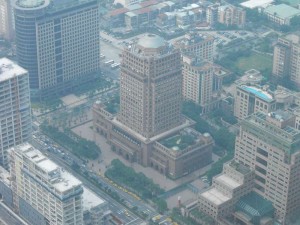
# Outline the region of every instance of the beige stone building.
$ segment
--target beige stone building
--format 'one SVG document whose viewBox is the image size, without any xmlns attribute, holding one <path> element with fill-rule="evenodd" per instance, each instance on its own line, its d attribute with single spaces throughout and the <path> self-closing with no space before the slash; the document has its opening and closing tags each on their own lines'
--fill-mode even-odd
<svg viewBox="0 0 300 225">
<path fill-rule="evenodd" d="M 211 62 L 213 61 L 214 45 L 214 37 L 211 36 L 206 34 L 190 33 L 184 36 L 184 37 L 179 39 L 175 41 L 174 46 L 176 48 L 180 50 L 182 54 L 186 54 L 193 55 L 201 60 L 205 60 Z"/>
<path fill-rule="evenodd" d="M 284 224 L 289 224 L 289 219 L 299 213 L 300 209 L 300 146 L 300 131 L 293 128 L 295 121 L 295 117 L 290 113 L 282 111 L 278 111 L 267 114 L 258 112 L 251 115 L 242 122 L 239 135 L 236 140 L 235 153 L 235 160 L 255 170 L 255 186 L 254 191 L 272 202 L 275 209 L 275 217 Z"/>
<path fill-rule="evenodd" d="M 214 177 L 212 182 L 212 186 L 207 190 L 203 192 L 199 195 L 199 209 L 206 214 L 212 217 L 216 221 L 220 220 L 227 217 L 233 213 L 235 209 L 235 205 L 242 196 L 249 194 L 254 186 L 254 172 L 247 167 L 232 160 L 231 162 L 224 164 L 223 173 Z"/>
<path fill-rule="evenodd" d="M 246 13 L 245 9 L 231 5 L 224 5 L 218 7 L 218 22 L 227 26 L 231 26 L 233 25 L 240 26 L 244 26 L 246 19 Z"/>
<path fill-rule="evenodd" d="M 234 115 L 239 119 L 243 119 L 255 112 L 259 112 L 259 111 L 267 113 L 275 110 L 276 108 L 276 102 L 272 95 L 272 94 L 267 91 L 262 89 L 261 87 L 253 86 L 242 85 L 238 85 L 236 88 L 234 104 Z"/>
<path fill-rule="evenodd" d="M 180 52 L 172 47 L 160 37 L 150 34 L 141 38 L 139 41 L 123 51 L 122 58 L 120 80 L 120 110 L 117 115 L 108 112 L 104 105 L 96 103 L 93 108 L 93 118 L 95 131 L 105 136 L 111 145 L 113 150 L 128 160 L 133 162 L 137 162 L 145 166 L 150 166 L 164 174 L 173 178 L 177 178 L 191 172 L 196 169 L 208 164 L 211 160 L 211 149 L 213 142 L 210 136 L 201 134 L 188 127 L 195 123 L 183 117 L 181 113 L 182 85 L 181 65 Z"/>
<path fill-rule="evenodd" d="M 300 54 L 299 56 L 300 48 L 300 34 L 298 33 L 292 33 L 294 34 L 289 34 L 285 36 L 278 38 L 278 41 L 274 48 L 273 61 L 273 67 L 272 72 L 274 77 L 277 78 L 286 79 L 286 78 L 291 80 L 295 85 L 300 86 Z"/>
<path fill-rule="evenodd" d="M 183 55 L 182 58 L 183 67 L 182 65 L 183 85 L 182 92 L 184 99 L 192 101 L 204 108 L 204 111 L 208 111 L 212 103 L 213 97 L 213 92 L 214 72 L 214 68 L 213 64 L 208 62 L 199 60 L 192 55 Z"/>
<path fill-rule="evenodd" d="M 14 37 L 13 24 L 12 11 L 11 2 L 8 0 L 0 0 L 0 36 L 5 39 L 8 40 L 12 40 Z"/>
</svg>

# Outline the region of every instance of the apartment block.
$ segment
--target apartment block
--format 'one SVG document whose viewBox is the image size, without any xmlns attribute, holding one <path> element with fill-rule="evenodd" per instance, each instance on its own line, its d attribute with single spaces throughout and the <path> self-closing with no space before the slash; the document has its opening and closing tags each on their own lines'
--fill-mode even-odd
<svg viewBox="0 0 300 225">
<path fill-rule="evenodd" d="M 239 119 L 243 119 L 247 117 L 251 114 L 255 112 L 263 112 L 267 113 L 275 110 L 276 108 L 276 101 L 271 93 L 270 94 L 267 90 L 263 90 L 262 87 L 252 86 L 242 85 L 238 85 L 236 88 L 235 98 L 234 103 L 234 115 Z"/>
<path fill-rule="evenodd" d="M 285 36 L 279 37 L 277 43 L 274 48 L 273 61 L 273 68 L 272 72 L 274 77 L 277 78 L 286 79 L 290 79 L 295 85 L 300 86 L 300 64 L 299 62 L 300 58 L 299 54 L 300 48 L 300 34 L 298 33 L 293 33 Z"/>
<path fill-rule="evenodd" d="M 199 60 L 192 55 L 183 55 L 182 57 L 183 67 L 182 65 L 183 83 L 182 92 L 184 99 L 194 102 L 202 107 L 203 107 L 204 111 L 208 111 L 213 99 L 213 93 L 214 69 L 213 64 L 208 62 Z"/>
<path fill-rule="evenodd" d="M 45 224 L 55 224 L 60 225 L 74 224 L 79 225 L 83 224 L 83 214 L 82 197 L 83 189 L 81 181 L 80 181 L 50 160 L 39 151 L 26 142 L 25 144 L 14 147 L 10 151 L 11 161 L 12 187 L 14 195 L 14 206 L 16 210 L 32 224 L 40 225 Z M 37 216 L 32 215 L 34 211 L 38 211 Z M 25 203 L 32 207 L 24 207 Z"/>
<path fill-rule="evenodd" d="M 32 98 L 44 98 L 53 95 L 60 95 L 69 92 L 75 87 L 83 84 L 94 79 L 99 71 L 100 63 L 100 43 L 99 34 L 100 30 L 99 19 L 99 6 L 97 0 L 79 1 L 71 0 L 63 1 L 59 0 L 45 1 L 14 1 L 14 6 L 17 53 L 18 63 L 30 72 L 30 87 L 32 91 Z"/>
<path fill-rule="evenodd" d="M 179 39 L 175 41 L 174 46 L 176 48 L 180 50 L 182 54 L 192 54 L 196 57 L 202 60 L 205 60 L 211 62 L 213 61 L 214 45 L 214 39 L 212 36 L 204 34 L 199 34 L 195 32 L 196 33 L 191 33 L 187 34 L 182 38 Z"/>
<path fill-rule="evenodd" d="M 5 39 L 10 41 L 14 38 L 13 21 L 12 9 L 10 0 L 0 0 L 0 36 Z"/>
<path fill-rule="evenodd" d="M 231 26 L 233 25 L 240 26 L 238 27 L 244 26 L 246 19 L 246 13 L 245 9 L 238 7 L 237 7 L 230 5 L 223 5 L 218 8 L 218 22 L 227 26 Z"/>
<path fill-rule="evenodd" d="M 31 110 L 30 101 L 29 80 L 29 76 L 27 71 L 10 60 L 6 58 L 1 58 L 0 61 L 0 164 L 4 166 L 7 170 L 8 168 L 9 160 L 7 151 L 9 148 L 27 141 L 30 139 L 31 133 Z"/>
<path fill-rule="evenodd" d="M 275 209 L 275 218 L 283 224 L 289 224 L 290 219 L 298 215 L 300 208 L 300 144 L 300 131 L 294 128 L 295 118 L 292 114 L 286 111 L 278 111 L 269 113 L 256 112 L 242 121 L 239 134 L 236 140 L 235 151 L 235 160 L 255 171 L 255 184 L 254 191 L 259 194 L 264 198 L 272 202 Z"/>
</svg>

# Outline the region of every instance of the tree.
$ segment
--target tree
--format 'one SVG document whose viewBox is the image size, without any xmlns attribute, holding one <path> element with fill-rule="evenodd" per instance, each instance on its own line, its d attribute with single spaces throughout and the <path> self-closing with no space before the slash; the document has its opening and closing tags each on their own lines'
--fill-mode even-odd
<svg viewBox="0 0 300 225">
<path fill-rule="evenodd" d="M 167 204 L 167 203 L 164 199 L 160 198 L 158 198 L 158 200 L 157 198 L 155 202 L 157 207 L 157 208 L 159 212 L 159 213 L 163 213 L 168 209 Z"/>
</svg>

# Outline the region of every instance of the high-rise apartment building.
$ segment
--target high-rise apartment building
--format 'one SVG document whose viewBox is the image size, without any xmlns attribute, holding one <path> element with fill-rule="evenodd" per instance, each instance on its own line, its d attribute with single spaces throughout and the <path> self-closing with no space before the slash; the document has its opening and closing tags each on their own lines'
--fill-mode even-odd
<svg viewBox="0 0 300 225">
<path fill-rule="evenodd" d="M 188 56 L 189 55 L 183 55 L 182 57 L 183 67 L 182 65 L 183 85 L 183 97 L 187 100 L 192 101 L 204 108 L 209 106 L 211 103 L 213 93 L 213 89 L 214 69 L 213 64 L 208 62 L 199 60 L 192 55 Z"/>
<path fill-rule="evenodd" d="M 176 48 L 180 50 L 182 54 L 192 54 L 200 60 L 203 60 L 211 62 L 213 61 L 214 47 L 214 39 L 212 36 L 204 34 L 200 34 L 195 32 L 196 33 L 191 33 L 187 34 L 182 38 L 179 39 L 175 41 L 174 46 Z"/>
<path fill-rule="evenodd" d="M 243 119 L 247 117 L 251 114 L 255 112 L 263 112 L 267 113 L 275 110 L 276 108 L 276 101 L 272 95 L 272 94 L 265 90 L 259 87 L 253 86 L 242 85 L 238 85 L 236 88 L 236 92 L 234 98 L 234 115 L 239 119 Z"/>
<path fill-rule="evenodd" d="M 181 86 L 182 82 L 180 56 L 180 52 L 170 47 L 164 39 L 155 35 L 149 34 L 144 37 L 135 45 L 127 49 L 122 52 L 122 60 L 120 78 L 120 111 L 117 118 L 122 124 L 143 136 L 143 137 L 150 138 L 163 132 L 171 129 L 182 124 L 181 105 Z"/>
<path fill-rule="evenodd" d="M 30 77 L 30 87 L 34 96 L 40 97 L 63 93 L 68 91 L 76 86 L 94 78 L 99 70 L 100 58 L 100 44 L 99 33 L 100 29 L 99 22 L 99 11 L 98 0 L 88 0 L 84 1 L 72 0 L 40 0 L 36 1 L 26 0 L 14 0 L 15 26 L 18 62 L 23 67 L 28 70 Z"/>
<path fill-rule="evenodd" d="M 7 170 L 9 161 L 7 152 L 8 148 L 15 146 L 29 140 L 31 133 L 31 115 L 30 98 L 29 83 L 28 72 L 13 62 L 6 58 L 2 58 L 0 61 L 0 162 Z"/>
<path fill-rule="evenodd" d="M 12 18 L 13 15 L 12 14 L 11 1 L 9 0 L 0 0 L 0 36 L 5 39 L 8 40 L 12 40 L 14 35 L 13 29 Z"/>
<path fill-rule="evenodd" d="M 286 111 L 277 111 L 268 114 L 257 112 L 245 119 L 241 124 L 239 135 L 236 140 L 235 151 L 235 160 L 249 167 L 255 171 L 255 184 L 254 191 L 272 202 L 275 209 L 276 218 L 284 224 L 289 224 L 289 219 L 299 213 L 300 209 L 300 131 L 293 128 L 295 120 L 293 115 Z"/>
<path fill-rule="evenodd" d="M 16 211 L 33 225 L 83 225 L 83 206 L 82 199 L 83 189 L 82 184 L 79 180 L 63 169 L 58 166 L 39 151 L 27 143 L 11 148 L 10 150 L 11 162 L 11 173 L 13 196 L 13 203 Z"/>
<path fill-rule="evenodd" d="M 231 5 L 223 5 L 218 8 L 218 22 L 227 26 L 231 26 L 234 25 L 238 26 L 242 26 L 245 24 L 246 18 L 246 13 L 245 9 Z"/>
<path fill-rule="evenodd" d="M 206 12 L 206 20 L 208 24 L 212 27 L 218 22 L 218 7 L 221 5 L 217 3 L 212 5 L 211 5 L 207 7 Z"/>
<path fill-rule="evenodd" d="M 274 48 L 273 61 L 273 68 L 272 72 L 274 77 L 284 79 L 290 79 L 295 85 L 300 86 L 300 54 L 299 56 L 300 48 L 300 33 L 292 33 L 294 34 L 289 34 L 285 36 L 278 38 L 278 41 Z"/>
</svg>

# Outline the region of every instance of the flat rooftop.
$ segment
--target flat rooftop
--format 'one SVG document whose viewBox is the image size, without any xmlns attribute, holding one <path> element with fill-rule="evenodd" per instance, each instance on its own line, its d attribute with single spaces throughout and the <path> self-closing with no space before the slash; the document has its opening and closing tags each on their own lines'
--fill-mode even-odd
<svg viewBox="0 0 300 225">
<path fill-rule="evenodd" d="M 83 211 L 87 211 L 92 209 L 93 208 L 101 205 L 107 202 L 101 198 L 89 189 L 87 187 L 83 186 L 83 192 L 82 196 L 83 200 Z"/>
<path fill-rule="evenodd" d="M 288 19 L 293 17 L 297 15 L 300 15 L 300 10 L 296 8 L 290 6 L 286 4 L 281 4 L 277 5 L 272 5 L 267 7 L 264 12 L 272 15 L 276 14 L 276 16 L 282 19 Z"/>
<path fill-rule="evenodd" d="M 221 175 L 214 178 L 215 181 L 218 181 L 224 184 L 232 189 L 234 189 L 242 185 L 243 184 L 241 184 L 235 180 L 231 178 L 227 175 L 225 174 L 221 174 Z"/>
<path fill-rule="evenodd" d="M 159 141 L 159 143 L 172 150 L 177 151 L 183 150 L 192 145 L 194 145 L 199 138 L 199 134 L 195 132 L 194 131 L 193 133 L 191 128 L 186 128 L 180 132 L 173 135 L 165 138 Z"/>
<path fill-rule="evenodd" d="M 201 196 L 215 205 L 221 205 L 231 199 L 225 195 L 221 192 L 219 191 L 215 188 L 212 188 L 200 194 Z"/>
<path fill-rule="evenodd" d="M 32 145 L 28 143 L 24 143 L 24 144 L 13 147 L 14 150 L 23 156 L 27 158 L 38 167 L 43 170 L 46 174 L 55 173 L 57 175 L 51 185 L 53 187 L 59 192 L 62 193 L 76 187 L 82 185 L 81 181 L 68 172 L 66 171 L 51 160 L 49 159 L 37 149 L 32 146 Z"/>
<path fill-rule="evenodd" d="M 241 6 L 252 9 L 259 7 L 263 7 L 264 8 L 273 2 L 275 0 L 251 0 L 247 1 L 240 3 Z"/>
<path fill-rule="evenodd" d="M 1 58 L 0 61 L 0 82 L 2 82 L 9 79 L 13 78 L 14 76 L 18 76 L 23 75 L 28 73 L 27 70 L 26 70 L 7 58 Z"/>
<path fill-rule="evenodd" d="M 267 102 L 271 102 L 274 101 L 273 96 L 266 91 L 263 90 L 252 86 L 241 85 L 243 86 L 238 87 L 241 89 L 245 91 L 253 94 L 257 97 Z"/>
</svg>

